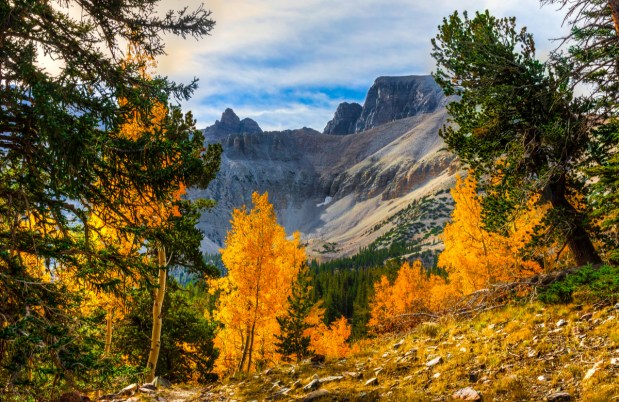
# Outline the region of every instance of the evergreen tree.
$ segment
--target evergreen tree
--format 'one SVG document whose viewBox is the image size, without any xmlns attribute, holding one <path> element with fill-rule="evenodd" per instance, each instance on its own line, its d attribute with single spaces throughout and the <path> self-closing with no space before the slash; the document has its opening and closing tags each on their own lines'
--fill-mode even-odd
<svg viewBox="0 0 619 402">
<path fill-rule="evenodd" d="M 439 65 L 434 77 L 447 95 L 457 95 L 460 99 L 447 105 L 453 125 L 446 126 L 440 133 L 449 148 L 455 152 L 463 162 L 472 168 L 485 195 L 483 202 L 484 223 L 487 228 L 503 233 L 508 229 L 515 211 L 522 209 L 536 195 L 541 195 L 540 201 L 552 204 L 546 216 L 549 226 L 568 246 L 577 264 L 600 263 L 600 258 L 591 241 L 586 211 L 577 204 L 584 184 L 582 174 L 583 160 L 592 142 L 590 128 L 593 123 L 587 105 L 574 100 L 571 76 L 564 74 L 571 67 L 564 62 L 543 63 L 536 59 L 534 37 L 524 29 L 518 29 L 514 18 L 495 18 L 486 11 L 471 18 L 465 13 L 461 17 L 457 12 L 445 19 L 433 44 L 433 56 Z"/>
<path fill-rule="evenodd" d="M 277 342 L 275 344 L 278 353 L 286 357 L 295 356 L 297 362 L 310 354 L 310 336 L 305 332 L 312 326 L 306 321 L 314 304 L 311 295 L 311 280 L 308 267 L 304 264 L 299 272 L 297 277 L 292 286 L 292 293 L 288 297 L 288 305 L 285 315 L 276 318 L 280 328 L 280 335 L 276 335 Z"/>
<path fill-rule="evenodd" d="M 196 218 L 195 207 L 183 199 L 175 203 L 181 213 L 153 229 L 133 207 L 134 194 L 141 194 L 154 203 L 172 202 L 180 184 L 206 186 L 218 169 L 221 146 L 211 146 L 205 151 L 202 138 L 191 115 L 172 105 L 155 128 L 152 123 L 154 105 L 189 97 L 197 84 L 178 85 L 162 77 L 143 77 L 144 60 L 126 60 L 124 46 L 129 42 L 150 60 L 165 53 L 163 34 L 203 37 L 215 26 L 204 8 L 160 14 L 156 0 L 83 1 L 19 0 L 0 3 L 0 94 L 0 297 L 0 382 L 16 400 L 26 400 L 29 394 L 45 400 L 49 388 L 64 387 L 79 388 L 91 380 L 98 362 L 95 352 L 97 345 L 86 346 L 84 335 L 92 322 L 83 320 L 79 310 L 81 296 L 56 278 L 73 277 L 99 291 L 119 291 L 120 278 L 127 276 L 148 282 L 156 268 L 138 253 L 125 254 L 114 242 L 101 247 L 99 230 L 90 217 L 98 211 L 106 210 L 105 227 L 117 229 L 121 237 L 137 239 L 136 250 L 158 243 L 175 251 L 171 264 L 195 266 L 202 263 L 197 248 L 201 234 L 191 227 Z M 121 129 L 137 115 L 145 128 L 128 138 Z M 45 58 L 57 61 L 57 72 L 45 67 Z"/>
<path fill-rule="evenodd" d="M 571 28 L 566 40 L 567 52 L 555 52 L 553 58 L 560 61 L 567 60 L 571 67 L 564 72 L 572 78 L 574 83 L 584 83 L 590 91 L 580 97 L 591 109 L 590 115 L 598 117 L 592 133 L 595 142 L 590 147 L 590 168 L 587 173 L 597 178 L 588 181 L 587 185 L 592 203 L 593 217 L 600 221 L 603 232 L 603 242 L 609 259 L 615 262 L 619 262 L 619 154 L 617 146 L 619 142 L 619 121 L 617 115 L 619 103 L 619 9 L 619 0 L 542 0 L 542 4 L 558 5 L 565 14 L 564 23 Z"/>
</svg>

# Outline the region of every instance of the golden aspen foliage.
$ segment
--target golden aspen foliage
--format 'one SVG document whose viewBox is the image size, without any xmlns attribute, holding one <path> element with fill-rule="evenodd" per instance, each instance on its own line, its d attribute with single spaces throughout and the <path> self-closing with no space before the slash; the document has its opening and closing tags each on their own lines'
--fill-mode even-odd
<svg viewBox="0 0 619 402">
<path fill-rule="evenodd" d="M 249 212 L 246 208 L 236 209 L 232 212 L 231 228 L 226 237 L 225 246 L 221 251 L 222 259 L 227 271 L 227 276 L 211 282 L 211 291 L 219 293 L 218 308 L 214 318 L 223 325 L 214 342 L 221 352 L 215 368 L 217 372 L 224 374 L 238 371 L 247 372 L 278 361 L 279 357 L 275 351 L 276 335 L 280 333 L 276 317 L 285 312 L 288 297 L 291 293 L 291 286 L 306 258 L 305 250 L 301 245 L 299 232 L 295 233 L 292 239 L 287 239 L 284 229 L 277 222 L 273 206 L 268 202 L 268 193 L 262 194 L 254 193 L 252 197 L 253 207 Z"/>
<path fill-rule="evenodd" d="M 420 261 L 416 261 L 411 265 L 407 262 L 403 263 L 392 285 L 386 276 L 382 276 L 380 280 L 374 284 L 374 296 L 370 303 L 370 318 L 368 325 L 374 333 L 387 332 L 413 325 L 421 319 L 416 319 L 411 315 L 427 313 L 438 310 L 442 307 L 442 302 L 448 295 L 446 284 L 443 278 L 433 275 L 428 275 Z M 441 289 L 439 294 L 435 289 Z"/>
<path fill-rule="evenodd" d="M 304 331 L 304 336 L 310 336 L 310 350 L 316 354 L 335 359 L 345 357 L 351 354 L 352 350 L 348 343 L 349 338 L 352 333 L 352 328 L 345 317 L 343 316 L 328 325 L 324 323 L 325 308 L 322 307 L 322 301 L 318 301 L 312 308 L 305 321 L 311 326 Z"/>
<path fill-rule="evenodd" d="M 439 256 L 438 266 L 445 269 L 454 294 L 461 296 L 468 294 L 498 282 L 513 281 L 539 272 L 543 269 L 538 262 L 525 258 L 523 249 L 533 238 L 535 228 L 540 226 L 545 211 L 543 207 L 536 207 L 537 199 L 529 200 L 527 209 L 514 218 L 506 236 L 487 231 L 483 224 L 481 199 L 477 192 L 477 183 L 472 174 L 465 179 L 459 178 L 451 193 L 455 202 L 455 206 L 450 223 L 446 225 L 443 234 L 445 249 Z"/>
<path fill-rule="evenodd" d="M 321 321 L 317 326 L 307 330 L 310 337 L 310 347 L 316 354 L 335 359 L 346 357 L 352 352 L 351 348 L 347 342 L 352 332 L 352 328 L 345 317 L 341 316 L 328 326 Z"/>
</svg>

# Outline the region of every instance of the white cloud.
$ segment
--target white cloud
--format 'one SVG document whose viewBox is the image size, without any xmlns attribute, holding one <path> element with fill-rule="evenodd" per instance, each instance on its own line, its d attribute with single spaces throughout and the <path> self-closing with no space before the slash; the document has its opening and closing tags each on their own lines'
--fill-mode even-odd
<svg viewBox="0 0 619 402">
<path fill-rule="evenodd" d="M 355 93 L 363 93 L 379 75 L 429 74 L 435 66 L 430 56 L 430 39 L 435 36 L 442 19 L 456 9 L 473 11 L 487 8 L 497 16 L 514 16 L 535 35 L 540 57 L 556 46 L 548 40 L 561 36 L 561 13 L 550 7 L 540 8 L 538 0 L 416 0 L 363 0 L 351 1 L 317 0 L 292 1 L 280 0 L 213 0 L 204 5 L 212 10 L 216 25 L 212 35 L 201 40 L 169 38 L 167 49 L 168 56 L 158 59 L 161 72 L 178 81 L 186 82 L 195 77 L 200 78 L 200 87 L 193 99 L 183 106 L 193 111 L 200 128 L 212 124 L 226 107 L 233 107 L 240 117 L 252 117 L 266 130 L 309 126 L 321 130 L 331 117 L 340 98 L 327 95 L 335 88 L 350 88 Z M 179 8 L 178 1 L 168 0 L 164 5 L 173 8 Z"/>
</svg>

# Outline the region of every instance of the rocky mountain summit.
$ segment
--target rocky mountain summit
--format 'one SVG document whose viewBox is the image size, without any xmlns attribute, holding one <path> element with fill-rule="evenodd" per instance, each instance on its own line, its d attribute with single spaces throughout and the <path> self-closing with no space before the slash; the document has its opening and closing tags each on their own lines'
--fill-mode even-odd
<svg viewBox="0 0 619 402">
<path fill-rule="evenodd" d="M 228 108 L 222 114 L 221 120 L 216 121 L 214 125 L 209 127 L 205 130 L 205 134 L 214 137 L 224 137 L 230 134 L 260 134 L 262 131 L 257 122 L 249 118 L 246 118 L 242 120 L 236 115 L 232 109 Z"/>
<path fill-rule="evenodd" d="M 343 135 L 361 132 L 390 122 L 425 113 L 432 113 L 445 106 L 445 98 L 440 88 L 431 76 L 406 76 L 404 77 L 381 77 L 377 78 L 367 94 L 363 107 L 355 103 L 343 103 L 339 105 L 332 120 L 328 122 L 323 132 L 325 134 Z"/>
<path fill-rule="evenodd" d="M 250 204 L 252 191 L 269 192 L 269 199 L 274 204 L 280 222 L 289 233 L 298 229 L 308 244 L 308 254 L 325 258 L 354 254 L 391 230 L 395 225 L 393 217 L 419 199 L 444 191 L 452 185 L 457 166 L 452 155 L 446 152 L 438 131 L 446 122 L 445 97 L 430 76 L 408 76 L 404 77 L 379 77 L 369 91 L 363 107 L 351 103 L 339 105 L 335 119 L 327 124 L 326 135 L 309 128 L 264 133 L 252 119 L 241 119 L 230 109 L 226 110 L 219 121 L 204 130 L 206 142 L 221 142 L 224 149 L 221 168 L 216 180 L 204 191 L 190 190 L 189 197 L 209 197 L 219 202 L 215 209 L 204 214 L 199 225 L 206 235 L 203 250 L 214 253 L 222 246 L 229 224 L 231 209 Z M 328 256 L 322 251 L 325 244 L 330 244 Z M 349 133 L 354 125 L 355 135 L 340 135 Z"/>
<path fill-rule="evenodd" d="M 323 132 L 324 134 L 343 135 L 354 133 L 356 128 L 356 124 L 360 117 L 363 109 L 362 106 L 357 103 L 351 103 L 343 102 L 338 107 L 332 120 L 328 122 Z"/>
</svg>

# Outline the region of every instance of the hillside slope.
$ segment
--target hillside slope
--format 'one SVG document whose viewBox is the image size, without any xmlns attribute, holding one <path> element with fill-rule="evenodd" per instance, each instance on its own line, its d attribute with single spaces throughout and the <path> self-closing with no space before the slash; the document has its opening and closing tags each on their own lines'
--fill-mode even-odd
<svg viewBox="0 0 619 402">
<path fill-rule="evenodd" d="M 507 305 L 478 314 L 471 318 L 461 319 L 445 316 L 436 322 L 425 322 L 404 334 L 383 336 L 357 344 L 355 353 L 345 359 L 331 360 L 317 364 L 306 361 L 299 364 L 283 364 L 258 373 L 223 380 L 205 387 L 181 386 L 160 390 L 150 396 L 142 394 L 140 400 L 165 402 L 178 401 L 261 401 L 265 400 L 304 401 L 438 401 L 459 400 L 510 401 L 575 401 L 598 402 L 618 400 L 619 396 L 619 309 L 617 267 L 603 267 L 599 270 L 588 268 L 540 292 L 539 299 L 514 299 Z"/>
</svg>

